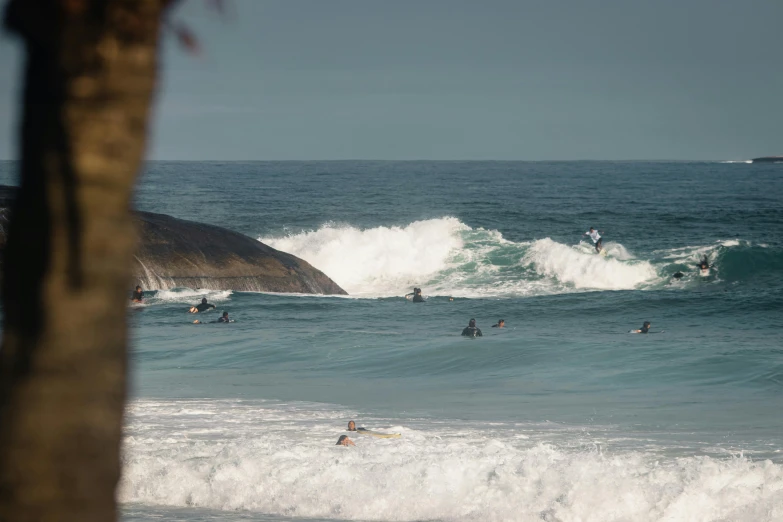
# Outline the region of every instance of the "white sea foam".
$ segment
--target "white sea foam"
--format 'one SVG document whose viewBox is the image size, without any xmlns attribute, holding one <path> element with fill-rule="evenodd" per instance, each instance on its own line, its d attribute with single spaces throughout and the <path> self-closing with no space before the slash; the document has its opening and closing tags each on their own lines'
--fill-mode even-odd
<svg viewBox="0 0 783 522">
<path fill-rule="evenodd" d="M 727 249 L 742 246 L 751 246 L 750 242 L 736 239 L 730 239 L 728 240 L 719 240 L 712 244 L 687 246 L 663 250 L 654 251 L 653 255 L 659 257 L 681 263 L 692 264 L 696 263 L 705 255 L 713 259 L 723 249 Z"/>
<path fill-rule="evenodd" d="M 213 301 L 217 302 L 229 300 L 232 293 L 230 290 L 223 291 L 217 290 L 179 288 L 170 290 L 158 290 L 154 296 L 148 299 L 151 301 L 157 300 L 167 302 L 175 302 L 190 303 L 196 299 L 200 300 L 200 298 L 205 297 L 211 302 Z"/>
<path fill-rule="evenodd" d="M 231 511 L 240 510 L 278 516 L 357 520 L 412 520 L 617 521 L 734 521 L 763 522 L 783 519 L 783 467 L 769 461 L 754 462 L 741 456 L 721 458 L 686 456 L 675 458 L 647 450 L 618 451 L 577 429 L 567 437 L 532 426 L 474 425 L 462 422 L 402 421 L 403 426 L 386 425 L 387 430 L 403 433 L 401 439 L 378 439 L 356 435 L 356 447 L 338 447 L 334 445 L 345 424 L 356 413 L 324 408 L 254 402 L 206 401 L 138 401 L 130 405 L 123 452 L 124 472 L 118 492 L 120 502 L 175 507 L 198 507 Z M 375 429 L 380 419 L 356 419 Z"/>
<path fill-rule="evenodd" d="M 416 285 L 425 286 L 425 294 L 468 297 L 529 296 L 592 289 L 630 289 L 655 280 L 655 270 L 647 262 L 639 261 L 619 243 L 608 242 L 605 246 L 610 258 L 596 256 L 592 246 L 584 243 L 575 248 L 553 242 L 549 239 L 529 243 L 508 241 L 496 230 L 474 229 L 452 217 L 413 222 L 405 227 L 380 227 L 363 229 L 347 226 L 326 225 L 318 229 L 285 236 L 260 238 L 264 243 L 302 258 L 324 272 L 353 296 L 364 297 L 400 296 Z M 535 266 L 532 272 L 521 269 L 531 264 Z"/>
<path fill-rule="evenodd" d="M 169 290 L 157 290 L 154 295 L 147 293 L 142 303 L 129 302 L 129 308 L 143 308 L 168 303 L 181 303 L 189 305 L 196 304 L 202 297 L 206 297 L 209 302 L 221 302 L 229 300 L 232 294 L 231 290 L 222 291 L 218 290 L 200 289 L 177 288 Z"/>
<path fill-rule="evenodd" d="M 587 250 L 584 243 L 576 247 L 570 247 L 546 238 L 534 242 L 525 257 L 524 262 L 533 264 L 539 274 L 555 278 L 562 283 L 568 283 L 579 289 L 598 289 L 611 290 L 632 289 L 646 283 L 652 283 L 659 278 L 653 266 L 648 261 L 629 262 L 611 257 L 613 249 L 626 258 L 631 258 L 630 254 L 620 245 L 607 244 L 608 257 L 597 255 L 590 246 Z"/>
<path fill-rule="evenodd" d="M 325 225 L 317 230 L 276 238 L 260 238 L 261 241 L 275 248 L 303 258 L 326 274 L 352 295 L 393 296 L 409 291 L 411 286 L 421 283 L 448 266 L 451 254 L 462 249 L 463 242 L 459 232 L 470 229 L 454 217 L 413 222 L 405 227 L 380 227 L 362 230 L 354 227 Z"/>
</svg>

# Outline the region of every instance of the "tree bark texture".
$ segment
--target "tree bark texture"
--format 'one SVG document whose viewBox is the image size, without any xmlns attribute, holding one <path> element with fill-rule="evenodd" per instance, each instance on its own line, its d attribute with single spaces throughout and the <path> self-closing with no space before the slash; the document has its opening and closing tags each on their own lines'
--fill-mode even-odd
<svg viewBox="0 0 783 522">
<path fill-rule="evenodd" d="M 133 186 L 144 154 L 149 111 L 156 80 L 159 28 L 167 0 L 9 0 L 5 13 L 5 27 L 21 36 L 26 46 L 20 144 L 21 171 L 20 190 L 12 213 L 5 253 L 2 298 L 4 316 L 3 343 L 0 352 L 0 521 L 104 521 L 116 519 L 115 487 L 119 479 L 122 420 L 126 386 L 126 310 L 130 268 L 136 239 L 130 213 Z"/>
</svg>

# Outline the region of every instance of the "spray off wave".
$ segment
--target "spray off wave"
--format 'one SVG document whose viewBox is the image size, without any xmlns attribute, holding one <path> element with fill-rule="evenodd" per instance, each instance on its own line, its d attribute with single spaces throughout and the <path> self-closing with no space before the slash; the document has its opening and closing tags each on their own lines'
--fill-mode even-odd
<svg viewBox="0 0 783 522">
<path fill-rule="evenodd" d="M 621 244 L 607 243 L 608 257 L 597 256 L 590 245 L 569 246 L 547 238 L 531 242 L 514 242 L 506 240 L 498 230 L 473 229 L 452 216 L 410 223 L 403 227 L 381 227 L 362 229 L 351 226 L 324 225 L 318 229 L 280 237 L 258 238 L 273 247 L 304 259 L 328 275 L 353 296 L 364 297 L 380 297 L 399 296 L 415 285 L 426 286 L 425 294 L 467 297 L 505 297 L 539 295 L 589 290 L 618 290 L 638 288 L 655 282 L 660 279 L 656 270 L 649 262 L 635 259 Z"/>
<path fill-rule="evenodd" d="M 404 227 L 380 227 L 363 230 L 349 226 L 326 225 L 316 230 L 279 238 L 260 238 L 261 241 L 279 250 L 290 253 L 305 260 L 326 274 L 352 295 L 365 296 L 395 296 L 417 281 L 427 280 L 448 266 L 453 253 L 463 250 L 464 244 L 460 233 L 470 229 L 453 217 L 435 220 L 419 221 Z"/>
<path fill-rule="evenodd" d="M 587 253 L 583 242 L 579 248 L 573 248 L 553 241 L 547 238 L 533 243 L 526 257 L 536 268 L 539 273 L 556 279 L 562 283 L 571 285 L 576 289 L 620 290 L 637 288 L 642 285 L 656 280 L 657 273 L 654 267 L 647 261 L 629 263 L 630 255 L 622 246 L 614 243 L 607 243 L 605 247 L 610 254 L 617 252 L 618 258 L 603 257 L 592 253 L 592 246 L 587 246 Z"/>
</svg>

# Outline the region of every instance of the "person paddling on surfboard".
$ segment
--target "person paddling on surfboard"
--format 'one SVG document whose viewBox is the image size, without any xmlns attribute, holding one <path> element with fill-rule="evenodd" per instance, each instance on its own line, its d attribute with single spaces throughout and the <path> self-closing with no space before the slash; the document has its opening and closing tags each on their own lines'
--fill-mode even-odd
<svg viewBox="0 0 783 522">
<path fill-rule="evenodd" d="M 352 419 L 350 422 L 349 420 L 347 431 L 354 432 L 358 434 L 372 436 L 378 438 L 400 438 L 402 434 L 398 433 L 387 433 L 374 431 L 361 427 L 357 428 L 355 423 Z"/>
<path fill-rule="evenodd" d="M 698 265 L 701 271 L 709 270 L 713 266 L 709 264 L 709 260 L 707 255 L 705 254 L 702 258 Z"/>
<path fill-rule="evenodd" d="M 205 311 L 209 309 L 214 309 L 215 305 L 207 303 L 207 297 L 204 297 L 199 305 L 191 306 L 188 313 L 199 313 Z"/>
<path fill-rule="evenodd" d="M 140 303 L 143 301 L 143 291 L 141 287 L 140 286 L 136 286 L 136 288 L 132 295 L 131 299 L 133 302 Z"/>
<path fill-rule="evenodd" d="M 643 324 L 642 328 L 637 330 L 631 330 L 631 332 L 629 333 L 645 334 L 649 333 L 649 330 L 651 326 L 651 324 L 649 321 L 645 321 Z"/>
<path fill-rule="evenodd" d="M 212 323 L 217 323 L 224 324 L 233 323 L 234 321 L 235 320 L 229 318 L 229 316 L 228 312 L 223 312 L 222 316 L 215 321 L 212 321 Z M 197 319 L 193 321 L 193 324 L 207 324 Z"/>
<path fill-rule="evenodd" d="M 133 291 L 133 295 L 131 296 L 131 300 L 135 303 L 141 303 L 144 298 L 144 292 L 139 285 L 138 287 L 137 285 L 136 290 Z"/>
<path fill-rule="evenodd" d="M 596 253 L 600 253 L 602 249 L 602 240 L 601 236 L 598 231 L 591 227 L 590 227 L 589 231 L 585 232 L 584 236 L 585 235 L 589 236 L 592 240 L 595 246 Z"/>
</svg>

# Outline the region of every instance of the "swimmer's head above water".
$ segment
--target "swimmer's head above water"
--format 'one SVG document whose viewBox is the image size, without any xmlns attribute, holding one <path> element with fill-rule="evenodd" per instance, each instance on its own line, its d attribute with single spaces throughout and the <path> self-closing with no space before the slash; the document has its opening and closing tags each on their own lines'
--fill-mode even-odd
<svg viewBox="0 0 783 522">
<path fill-rule="evenodd" d="M 345 446 L 355 446 L 355 445 L 352 440 L 345 435 L 341 435 L 338 440 L 336 444 L 336 445 Z"/>
</svg>

